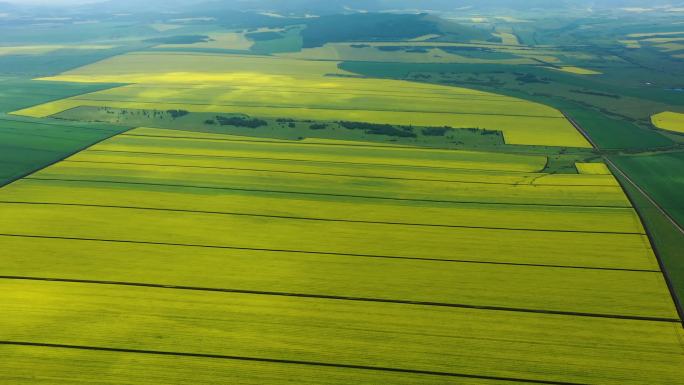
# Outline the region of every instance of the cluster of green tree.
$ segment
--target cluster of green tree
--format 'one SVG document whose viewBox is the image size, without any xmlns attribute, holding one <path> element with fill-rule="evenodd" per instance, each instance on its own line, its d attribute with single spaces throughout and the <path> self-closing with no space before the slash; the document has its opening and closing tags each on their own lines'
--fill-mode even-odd
<svg viewBox="0 0 684 385">
<path fill-rule="evenodd" d="M 189 112 L 185 110 L 176 109 L 176 110 L 173 109 L 165 111 L 174 119 L 179 118 L 185 116 L 189 114 Z"/>
<path fill-rule="evenodd" d="M 220 126 L 232 126 L 239 127 L 256 128 L 268 125 L 268 122 L 264 120 L 254 118 L 239 116 L 233 116 L 229 117 L 221 116 L 216 116 L 215 120 L 208 120 L 204 123 L 209 124 L 216 124 L 217 121 Z"/>
<path fill-rule="evenodd" d="M 315 123 L 313 124 L 312 124 L 308 127 L 312 130 L 322 130 L 327 128 L 328 126 L 328 124 L 322 123 Z"/>
<path fill-rule="evenodd" d="M 548 84 L 551 82 L 547 79 L 538 77 L 533 74 L 529 73 L 519 73 L 517 72 L 513 74 L 516 75 L 516 80 L 521 83 L 527 84 L 536 83 Z"/>
<path fill-rule="evenodd" d="M 416 138 L 417 136 L 414 131 L 413 127 L 407 126 L 397 126 L 386 124 L 379 124 L 360 122 L 341 121 L 337 123 L 342 127 L 351 130 L 362 130 L 367 134 L 391 136 L 407 138 Z"/>
<path fill-rule="evenodd" d="M 620 95 L 601 92 L 596 91 L 592 91 L 575 89 L 576 90 L 570 90 L 570 92 L 583 94 L 590 95 L 606 97 L 617 99 L 620 99 L 621 97 Z"/>
<path fill-rule="evenodd" d="M 447 134 L 449 132 L 453 130 L 453 128 L 444 126 L 446 127 L 430 127 L 422 129 L 422 134 L 426 136 L 443 136 Z"/>
</svg>

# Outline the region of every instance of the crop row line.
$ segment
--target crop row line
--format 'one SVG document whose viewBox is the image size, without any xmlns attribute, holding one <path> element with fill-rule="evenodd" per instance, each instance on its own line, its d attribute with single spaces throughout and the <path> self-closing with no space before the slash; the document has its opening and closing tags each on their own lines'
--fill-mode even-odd
<svg viewBox="0 0 684 385">
<path fill-rule="evenodd" d="M 292 360 L 257 357 L 237 356 L 216 354 L 180 352 L 134 349 L 90 346 L 46 343 L 18 341 L 0 341 L 0 345 L 40 347 L 45 348 L 68 349 L 122 353 L 126 353 L 200 358 L 232 360 L 254 362 L 313 366 L 360 370 L 387 372 L 410 374 L 476 379 L 522 383 L 556 385 L 588 385 L 586 384 L 519 378 L 459 373 L 387 367 L 383 367 L 360 365 L 310 361 Z"/>
<path fill-rule="evenodd" d="M 619 209 L 633 210 L 628 206 L 606 205 L 582 205 L 545 203 L 495 202 L 469 201 L 445 200 L 421 198 L 405 198 L 364 195 L 346 194 L 339 194 L 319 192 L 293 191 L 227 187 L 209 186 L 163 183 L 139 182 L 122 180 L 118 181 L 108 180 L 74 179 L 69 178 L 27 177 L 24 180 L 45 181 L 52 181 L 70 183 L 116 184 L 123 185 L 164 187 L 213 190 L 234 191 L 259 193 L 297 195 L 335 197 L 361 199 L 373 199 L 391 201 L 456 204 L 461 205 L 465 204 L 480 205 L 537 207 L 561 207 L 584 208 Z"/>
<path fill-rule="evenodd" d="M 155 163 L 125 162 L 81 160 L 76 160 L 68 159 L 63 162 L 72 163 L 100 164 L 164 167 L 187 168 L 201 169 L 222 170 L 247 171 L 255 172 L 278 173 L 300 175 L 331 176 L 367 179 L 399 180 L 404 181 L 431 182 L 437 182 L 461 184 L 495 185 L 512 186 L 519 187 L 523 186 L 538 187 L 591 187 L 619 189 L 619 186 L 586 184 L 557 184 L 547 183 L 541 184 L 531 183 L 527 183 L 523 181 L 513 183 L 512 182 L 471 181 L 451 179 L 413 178 L 370 175 L 362 175 L 331 173 L 300 171 L 292 171 L 268 169 L 243 168 L 239 167 L 202 166 L 194 165 L 167 164 Z"/>
<path fill-rule="evenodd" d="M 445 263 L 459 263 L 529 267 L 574 269 L 608 271 L 617 271 L 647 273 L 656 273 L 661 274 L 661 270 L 608 267 L 576 266 L 566 265 L 541 264 L 508 262 L 500 262 L 476 260 L 468 260 L 441 258 L 419 257 L 350 253 L 346 253 L 326 251 L 313 251 L 289 249 L 279 249 L 217 245 L 178 243 L 133 240 L 59 236 L 24 234 L 0 233 L 0 237 L 56 240 L 113 243 L 146 245 L 226 250 L 250 251 L 280 253 L 288 253 L 310 255 L 323 255 L 366 258 L 371 258 Z"/>
<path fill-rule="evenodd" d="M 421 227 L 427 227 L 502 231 L 537 232 L 593 234 L 616 235 L 646 235 L 645 233 L 635 232 L 600 231 L 584 230 L 552 229 L 516 228 L 506 227 L 479 226 L 423 223 L 398 222 L 386 221 L 361 220 L 337 218 L 306 217 L 290 215 L 281 215 L 257 213 L 218 211 L 196 210 L 173 208 L 169 208 L 138 206 L 93 204 L 60 202 L 10 201 L 0 200 L 0 205 L 24 205 L 78 207 L 131 210 L 152 211 L 182 213 L 213 215 L 238 216 L 275 219 L 278 220 L 291 220 L 348 223 L 398 226 Z"/>
<path fill-rule="evenodd" d="M 478 310 L 527 313 L 579 317 L 600 318 L 639 321 L 678 323 L 682 321 L 674 318 L 614 314 L 581 312 L 510 307 L 453 303 L 380 298 L 300 293 L 222 288 L 201 287 L 177 285 L 97 280 L 72 279 L 22 276 L 0 276 L 0 280 L 11 280 L 45 282 L 71 283 L 116 286 L 138 287 L 175 290 L 209 292 L 283 297 L 306 298 L 313 299 L 379 303 L 420 306 L 454 308 Z"/>
<path fill-rule="evenodd" d="M 437 170 L 471 171 L 497 173 L 548 175 L 548 174 L 514 170 L 492 169 L 485 169 L 458 167 L 431 166 L 387 163 L 372 163 L 341 161 L 319 160 L 313 160 L 289 158 L 257 157 L 226 155 L 193 154 L 181 153 L 158 152 L 140 151 L 114 150 L 88 149 L 88 152 L 120 153 L 153 155 L 176 156 L 202 158 L 229 159 L 259 160 L 274 161 L 282 161 L 303 163 L 324 164 L 328 164 L 362 166 L 384 167 L 414 169 Z"/>
</svg>

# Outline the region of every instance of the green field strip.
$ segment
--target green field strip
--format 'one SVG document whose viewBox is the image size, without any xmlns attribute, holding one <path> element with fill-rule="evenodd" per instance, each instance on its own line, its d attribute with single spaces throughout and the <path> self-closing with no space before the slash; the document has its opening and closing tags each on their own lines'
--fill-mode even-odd
<svg viewBox="0 0 684 385">
<path fill-rule="evenodd" d="M 618 179 L 631 203 L 635 207 L 640 219 L 645 226 L 647 235 L 669 290 L 672 300 L 684 327 L 684 309 L 682 305 L 679 274 L 680 267 L 678 246 L 682 241 L 683 233 L 677 222 L 654 200 L 642 189 L 610 159 L 605 158 L 612 170 L 617 171 Z"/>
<path fill-rule="evenodd" d="M 32 236 L 98 239 L 107 234 L 106 239 L 143 242 L 188 244 L 218 247 L 285 250 L 300 250 L 305 252 L 380 255 L 419 258 L 448 259 L 578 266 L 653 269 L 656 262 L 646 236 L 638 235 L 541 232 L 504 232 L 497 230 L 427 227 L 406 227 L 376 224 L 314 222 L 173 212 L 125 210 L 93 207 L 10 205 L 2 209 L 5 215 L 0 220 L 0 233 Z M 326 237 L 312 237 L 313 234 L 328 234 Z M 181 227 L 189 231 L 178 232 Z M 125 228 L 118 225 L 126 222 Z"/>
<path fill-rule="evenodd" d="M 70 283 L 2 281 L 0 285 L 5 294 L 0 300 L 4 315 L 0 321 L 0 340 L 78 346 L 99 346 L 115 349 L 165 351 L 352 365 L 366 365 L 370 362 L 379 367 L 561 382 L 609 384 L 682 383 L 679 367 L 684 364 L 683 329 L 672 323 L 463 309 L 294 298 L 224 293 L 215 293 Z M 75 329 L 64 325 L 80 325 Z"/>
<path fill-rule="evenodd" d="M 255 357 L 234 356 L 200 353 L 193 353 L 115 348 L 44 343 L 9 341 L 0 341 L 0 345 L 10 346 L 64 349 L 74 349 L 86 351 L 141 354 L 150 355 L 184 357 L 207 359 L 217 359 L 253 362 L 273 364 L 300 365 L 348 370 L 355 370 L 372 371 L 436 377 L 459 378 L 503 382 L 507 382 L 559 385 L 585 385 L 576 383 L 500 377 L 472 374 L 466 374 L 449 372 L 427 371 L 408 369 L 359 365 L 337 364 L 333 363 L 275 359 Z"/>
<path fill-rule="evenodd" d="M 32 122 L 25 122 L 9 120 L 0 120 L 0 163 L 6 166 L 0 171 L 0 188 L 59 162 L 89 147 L 106 140 L 126 130 L 125 128 L 118 128 L 104 129 L 97 127 L 93 129 L 87 126 L 48 126 L 40 125 L 34 126 Z"/>
<path fill-rule="evenodd" d="M 13 124 L 20 125 L 24 124 L 32 126 L 38 125 L 39 126 L 46 126 L 66 128 L 86 128 L 92 131 L 112 131 L 112 129 L 108 129 L 95 127 L 89 127 L 81 125 L 73 125 L 62 123 L 58 123 L 50 122 L 35 120 L 30 120 L 12 119 L 5 117 L 0 117 L 0 122 L 10 122 Z"/>
<path fill-rule="evenodd" d="M 161 353 L 124 352 L 92 347 L 82 349 L 75 347 L 38 346 L 27 344 L 5 343 L 0 345 L 0 353 L 5 359 L 0 366 L 0 376 L 15 385 L 36 384 L 61 385 L 72 385 L 76 383 L 124 383 L 130 385 L 186 385 L 190 383 L 203 384 L 215 383 L 217 378 L 226 379 L 245 385 L 280 385 L 291 384 L 290 378 L 296 378 L 299 385 L 320 385 L 322 378 L 328 385 L 348 385 L 352 383 L 362 385 L 392 384 L 399 385 L 434 385 L 436 377 L 442 385 L 505 385 L 511 382 L 475 379 L 440 377 L 408 373 L 293 364 L 226 359 L 212 359 L 208 357 L 186 356 Z"/>
<path fill-rule="evenodd" d="M 503 113 L 470 112 L 447 110 L 437 110 L 383 109 L 379 108 L 371 109 L 362 109 L 351 107 L 346 108 L 342 107 L 334 107 L 333 105 L 320 107 L 308 105 L 276 105 L 241 103 L 206 103 L 190 102 L 183 100 L 175 101 L 171 99 L 155 100 L 149 100 L 145 101 L 137 99 L 121 98 L 122 99 L 83 97 L 68 98 L 69 101 L 104 102 L 118 102 L 145 105 L 152 105 L 175 106 L 181 108 L 188 106 L 217 107 L 234 107 L 263 108 L 283 110 L 294 109 L 312 110 L 333 111 L 343 111 L 366 112 L 370 113 L 377 112 L 392 112 L 430 114 L 462 115 L 483 116 L 512 117 L 554 119 L 566 120 L 561 116 L 537 115 Z M 222 112 L 218 110 L 214 112 Z"/>
<path fill-rule="evenodd" d="M 0 206 L 5 205 L 61 206 L 68 207 L 98 208 L 127 210 L 154 211 L 212 215 L 241 216 L 279 220 L 350 223 L 416 227 L 435 227 L 457 229 L 474 229 L 522 232 L 540 232 L 563 233 L 592 234 L 617 235 L 646 235 L 646 232 L 630 232 L 587 230 L 531 228 L 519 227 L 506 227 L 484 226 L 449 224 L 402 222 L 395 222 L 379 220 L 369 220 L 313 217 L 243 212 L 215 211 L 143 206 L 118 205 L 114 204 L 100 204 L 57 202 L 15 201 L 0 200 Z"/>
<path fill-rule="evenodd" d="M 683 322 L 672 309 L 667 313 L 672 313 L 673 317 L 662 317 L 601 313 L 593 313 L 569 311 L 493 306 L 478 304 L 452 303 L 386 298 L 359 297 L 305 293 L 264 291 L 228 288 L 215 288 L 191 286 L 183 286 L 167 284 L 156 284 L 135 282 L 109 281 L 78 279 L 52 278 L 24 276 L 6 276 L 2 275 L 0 280 L 13 280 L 43 282 L 72 283 L 131 287 L 154 288 L 160 289 L 211 292 L 282 297 L 359 302 L 438 307 L 494 311 L 556 315 L 575 317 L 585 317 L 644 321 L 674 323 L 679 324 Z"/>
</svg>

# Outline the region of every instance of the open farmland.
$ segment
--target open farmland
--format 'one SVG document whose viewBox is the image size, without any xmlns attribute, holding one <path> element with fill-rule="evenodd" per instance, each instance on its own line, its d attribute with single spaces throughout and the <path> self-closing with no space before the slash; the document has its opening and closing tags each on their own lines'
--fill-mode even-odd
<svg viewBox="0 0 684 385">
<path fill-rule="evenodd" d="M 134 83 L 129 85 L 60 100 L 18 111 L 18 115 L 45 117 L 80 106 L 103 106 L 117 108 L 170 110 L 181 109 L 193 112 L 241 113 L 262 117 L 360 121 L 374 123 L 502 130 L 507 144 L 581 147 L 590 146 L 558 110 L 542 105 L 500 95 L 460 88 L 388 80 L 348 78 L 351 74 L 338 69 L 336 63 L 263 57 L 201 54 L 202 62 L 197 62 L 198 56 L 190 54 L 143 53 L 120 56 L 43 80 L 94 83 Z"/>
<path fill-rule="evenodd" d="M 640 384 L 654 379 L 676 384 L 684 357 L 678 316 L 641 223 L 613 177 L 604 173 L 543 175 L 544 157 L 354 144 L 334 141 L 293 142 L 143 128 L 119 135 L 1 189 L 0 240 L 8 254 L 2 261 L 4 296 L 3 340 L 53 344 L 49 346 L 2 346 L 3 355 L 22 355 L 18 363 L 52 360 L 44 372 L 63 371 L 65 362 L 49 358 L 77 345 L 114 349 L 90 353 L 78 378 L 90 379 L 109 355 L 129 355 L 118 351 L 177 352 L 184 365 L 215 365 L 217 372 L 230 371 L 248 383 L 272 380 L 272 373 L 294 366 L 305 380 L 346 369 L 357 384 L 394 381 L 397 369 L 407 383 L 429 383 L 440 378 L 457 383 L 500 383 L 507 379 L 569 383 Z M 163 365 L 166 358 L 149 353 L 134 365 Z M 54 319 L 85 325 L 77 330 L 56 326 Z M 163 339 L 154 335 L 161 329 L 169 331 Z"/>
<path fill-rule="evenodd" d="M 343 3 L 305 0 L 148 0 L 144 2 L 92 0 L 83 5 L 18 5 L 0 0 L 0 365 L 0 385 L 118 384 L 123 385 L 684 385 L 684 170 L 682 28 L 684 12 L 675 6 L 623 8 L 591 0 L 491 0 L 460 5 L 461 0 L 355 0 Z"/>
</svg>

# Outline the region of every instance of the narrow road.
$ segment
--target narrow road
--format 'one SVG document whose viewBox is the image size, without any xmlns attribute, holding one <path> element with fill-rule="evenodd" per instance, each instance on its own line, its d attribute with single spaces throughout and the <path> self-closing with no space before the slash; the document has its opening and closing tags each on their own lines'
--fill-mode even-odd
<svg viewBox="0 0 684 385">
<path fill-rule="evenodd" d="M 684 236 L 684 228 L 655 200 L 643 189 L 635 182 L 608 157 L 602 153 L 597 145 L 584 129 L 575 121 L 570 117 L 564 113 L 563 113 L 568 120 L 585 138 L 592 146 L 596 150 L 599 152 L 606 163 L 616 171 L 638 191 L 667 219 L 680 234 Z"/>
</svg>

